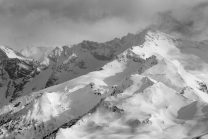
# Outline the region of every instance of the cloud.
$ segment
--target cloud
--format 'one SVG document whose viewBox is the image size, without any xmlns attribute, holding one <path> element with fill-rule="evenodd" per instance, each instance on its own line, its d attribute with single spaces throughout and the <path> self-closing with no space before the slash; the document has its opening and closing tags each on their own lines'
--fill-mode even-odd
<svg viewBox="0 0 208 139">
<path fill-rule="evenodd" d="M 207 12 L 208 2 L 205 0 L 199 0 L 197 1 L 191 0 L 115 0 L 0 0 L 0 44 L 10 45 L 16 49 L 20 49 L 26 46 L 31 45 L 51 46 L 58 45 L 72 44 L 81 42 L 83 40 L 92 40 L 102 42 L 112 39 L 115 37 L 121 37 L 129 32 L 134 33 L 139 29 L 154 24 L 160 29 L 168 33 L 185 37 L 186 38 L 197 39 L 206 37 L 207 33 Z"/>
<path fill-rule="evenodd" d="M 208 2 L 200 2 L 188 7 L 185 7 L 185 9 L 181 8 L 176 9 L 158 13 L 157 16 L 157 22 L 155 25 L 161 30 L 165 32 L 189 39 L 194 39 L 198 40 L 207 38 L 208 34 L 207 35 L 208 29 Z"/>
<path fill-rule="evenodd" d="M 0 6 L 0 13 L 9 15 L 17 17 L 23 17 L 31 13 L 31 12 L 40 11 L 49 13 L 53 18 L 58 18 L 62 17 L 73 20 L 73 21 L 78 22 L 82 22 L 82 21 L 94 23 L 94 22 L 108 18 L 117 17 L 121 17 L 125 19 L 126 20 L 134 20 L 138 6 L 134 5 L 138 3 L 133 0 L 104 0 L 106 1 L 100 0 L 58 0 L 60 1 L 54 0 L 17 0 L 19 1 L 13 0 L 4 0 Z"/>
<path fill-rule="evenodd" d="M 130 29 L 130 22 L 134 23 L 138 18 L 136 13 L 137 7 L 135 4 L 134 0 L 129 0 L 127 3 L 126 0 L 109 0 L 105 1 L 101 0 L 36 0 L 2 0 L 0 6 L 0 29 L 5 31 L 0 33 L 0 44 L 11 45 L 17 49 L 19 49 L 28 45 L 42 45 L 46 46 L 57 45 L 71 44 L 80 42 L 84 39 L 88 39 L 100 41 L 105 41 L 111 39 L 115 37 L 121 37 L 120 33 L 123 35 L 127 33 L 127 29 L 123 29 L 123 33 L 118 29 L 122 30 L 121 25 L 122 23 L 122 26 Z M 114 30 L 106 32 L 107 28 L 111 28 L 114 27 L 115 32 L 110 32 Z M 97 38 L 97 35 L 100 35 L 100 38 Z M 106 34 L 101 33 L 105 32 Z M 7 36 L 5 39 L 5 35 Z M 129 24 L 125 23 L 128 22 Z M 108 24 L 111 23 L 112 25 Z"/>
</svg>

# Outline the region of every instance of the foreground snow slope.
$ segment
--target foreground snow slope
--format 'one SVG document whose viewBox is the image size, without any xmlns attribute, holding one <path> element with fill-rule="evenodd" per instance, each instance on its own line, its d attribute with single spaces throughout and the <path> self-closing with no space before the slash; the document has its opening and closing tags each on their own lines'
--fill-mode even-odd
<svg viewBox="0 0 208 139">
<path fill-rule="evenodd" d="M 121 88 L 122 93 L 115 96 L 111 96 L 106 99 L 98 106 L 96 111 L 93 114 L 87 115 L 80 121 L 75 125 L 70 128 L 61 128 L 56 135 L 56 139 L 66 139 L 71 138 L 75 139 L 82 138 L 97 138 L 101 139 L 107 138 L 112 139 L 119 138 L 117 139 L 126 138 L 146 138 L 148 139 L 157 138 L 180 139 L 188 137 L 188 138 L 192 138 L 206 134 L 208 132 L 207 125 L 208 120 L 205 118 L 207 115 L 207 105 L 200 101 L 196 101 L 188 99 L 178 93 L 174 90 L 166 86 L 160 82 L 155 82 L 147 78 L 143 78 L 138 75 L 133 75 L 128 79 L 129 81 L 125 83 L 131 82 L 130 87 L 126 88 Z M 149 80 L 148 82 L 144 82 L 144 79 Z M 141 90 L 141 86 L 145 86 Z"/>
<path fill-rule="evenodd" d="M 115 39 L 105 43 L 100 43 L 85 41 L 77 45 L 71 46 L 63 46 L 57 47 L 44 57 L 38 68 L 39 73 L 23 86 L 23 95 L 15 99 L 10 103 L 5 103 L 0 110 L 0 138 L 11 139 L 36 139 L 47 138 L 66 139 L 70 138 L 74 139 L 85 138 L 83 139 L 100 138 L 145 138 L 150 139 L 154 138 L 182 139 L 182 138 L 193 139 L 198 137 L 205 138 L 208 133 L 207 125 L 208 101 L 208 92 L 206 84 L 200 74 L 207 74 L 207 62 L 197 54 L 193 55 L 184 52 L 185 43 L 189 44 L 191 42 L 178 39 L 153 29 L 147 29 L 139 34 L 134 35 L 130 34 L 120 39 Z M 190 63 L 189 59 L 201 65 L 203 69 L 192 69 L 195 65 Z M 194 48 L 197 52 L 206 47 Z M 50 87 L 40 90 L 45 85 Z M 206 42 L 200 45 L 206 45 Z M 5 73 L 4 76 L 9 76 Z"/>
</svg>

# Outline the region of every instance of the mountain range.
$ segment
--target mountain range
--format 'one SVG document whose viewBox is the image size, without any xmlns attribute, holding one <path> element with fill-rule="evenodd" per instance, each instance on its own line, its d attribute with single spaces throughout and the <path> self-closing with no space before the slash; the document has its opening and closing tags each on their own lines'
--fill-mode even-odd
<svg viewBox="0 0 208 139">
<path fill-rule="evenodd" d="M 198 41 L 185 40 L 162 32 L 151 27 L 145 29 L 137 34 L 128 34 L 121 38 L 116 38 L 110 41 L 103 43 L 99 43 L 85 40 L 79 44 L 63 46 L 51 47 L 29 46 L 18 52 L 7 46 L 0 46 L 0 138 L 5 139 L 96 139 L 139 139 L 208 139 L 208 90 L 207 86 L 208 82 L 208 40 Z"/>
</svg>

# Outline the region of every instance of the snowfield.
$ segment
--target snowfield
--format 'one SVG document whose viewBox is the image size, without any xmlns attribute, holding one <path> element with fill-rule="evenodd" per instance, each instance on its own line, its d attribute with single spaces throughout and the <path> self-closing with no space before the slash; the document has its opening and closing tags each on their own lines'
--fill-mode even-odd
<svg viewBox="0 0 208 139">
<path fill-rule="evenodd" d="M 23 55 L 31 54 L 38 59 L 42 59 L 37 67 L 38 73 L 25 84 L 23 86 L 22 94 L 12 101 L 5 97 L 5 92 L 12 92 L 7 90 L 16 88 L 8 87 L 8 83 L 11 79 L 8 71 L 1 76 L 2 82 L 1 92 L 0 127 L 0 138 L 5 139 L 113 139 L 200 139 L 208 139 L 208 96 L 207 83 L 208 67 L 206 55 L 208 51 L 207 42 L 193 42 L 176 38 L 150 28 L 143 31 L 139 34 L 129 34 L 121 39 L 117 39 L 104 43 L 100 43 L 85 41 L 79 44 L 71 46 L 59 46 L 40 55 L 36 55 L 39 50 L 32 48 L 26 50 L 22 50 Z M 19 83 L 24 79 L 18 78 L 14 81 Z"/>
</svg>

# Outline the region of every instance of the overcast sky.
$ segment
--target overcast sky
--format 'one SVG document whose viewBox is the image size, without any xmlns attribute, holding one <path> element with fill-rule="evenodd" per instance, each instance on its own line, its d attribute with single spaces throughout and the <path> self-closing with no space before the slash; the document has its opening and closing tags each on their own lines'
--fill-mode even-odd
<svg viewBox="0 0 208 139">
<path fill-rule="evenodd" d="M 80 42 L 83 40 L 90 40 L 100 42 L 108 41 L 116 37 L 120 38 L 128 33 L 134 33 L 143 28 L 152 24 L 156 24 L 158 28 L 168 33 L 184 37 L 185 38 L 198 40 L 207 38 L 208 16 L 208 0 L 0 0 L 0 44 L 9 46 L 17 50 L 19 50 L 29 45 L 40 46 L 51 46 L 71 44 L 75 44 Z"/>
</svg>

